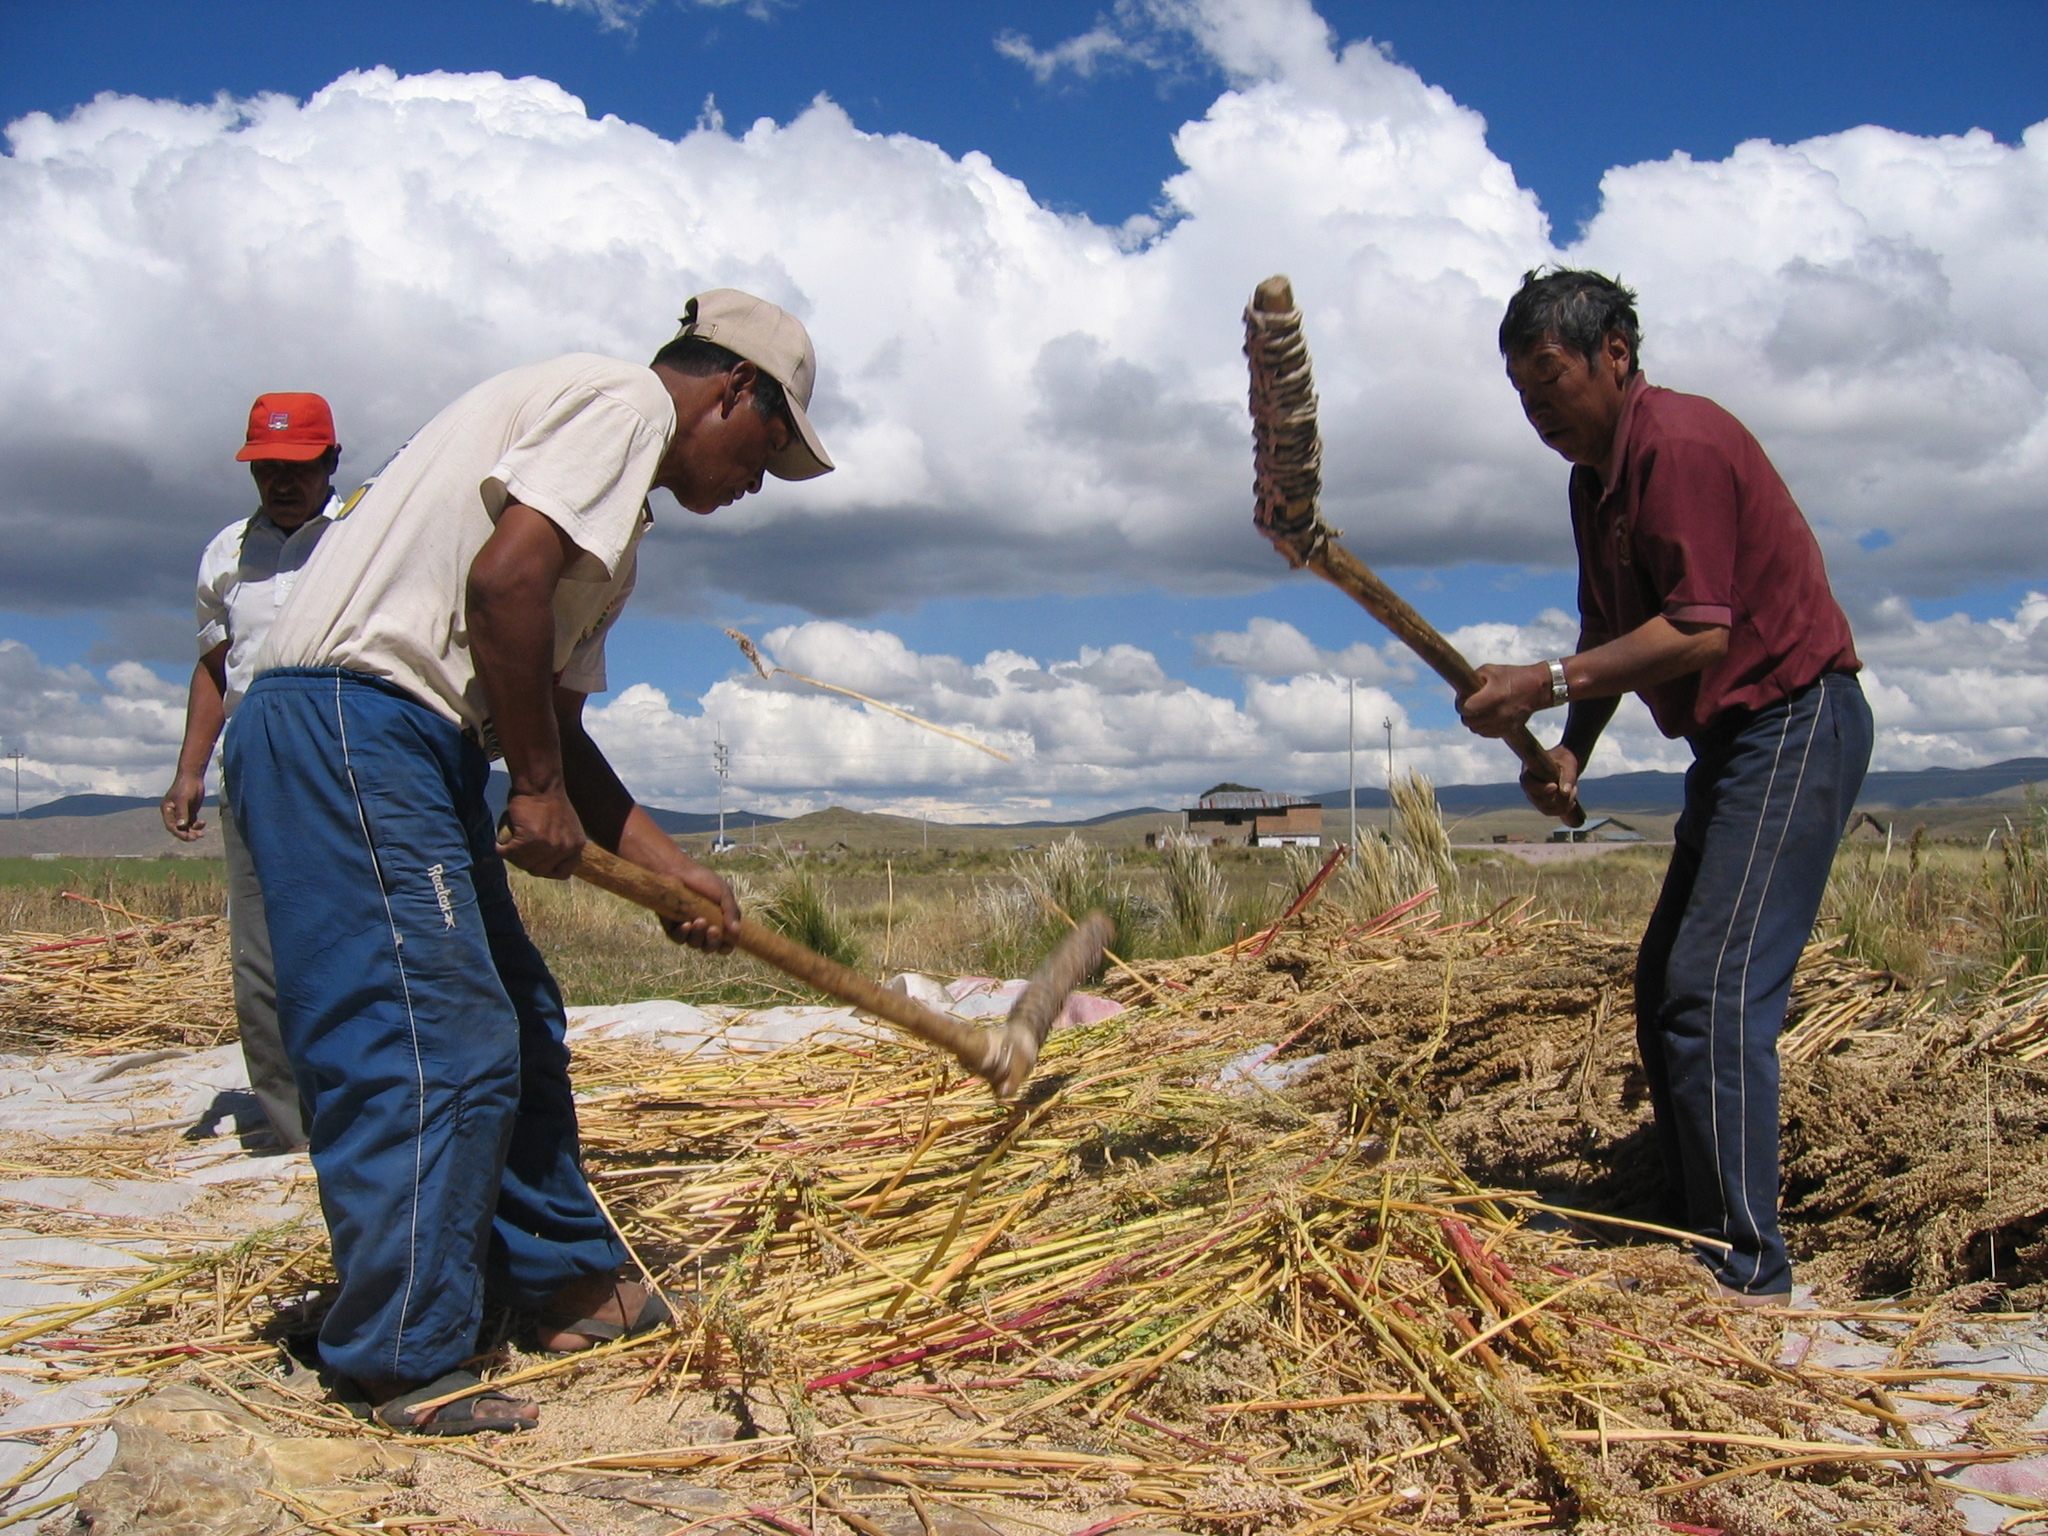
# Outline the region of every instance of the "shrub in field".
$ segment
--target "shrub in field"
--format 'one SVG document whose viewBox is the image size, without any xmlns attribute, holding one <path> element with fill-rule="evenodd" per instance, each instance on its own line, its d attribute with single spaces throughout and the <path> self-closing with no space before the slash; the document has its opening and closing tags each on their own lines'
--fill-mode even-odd
<svg viewBox="0 0 2048 1536">
<path fill-rule="evenodd" d="M 990 882 L 976 885 L 975 920 L 980 935 L 975 945 L 978 966 L 989 975 L 1004 977 L 1027 974 L 1040 956 L 1038 947 L 1041 934 L 1046 931 L 1045 912 L 1031 893 L 1017 884 Z"/>
<path fill-rule="evenodd" d="M 785 854 L 782 868 L 753 910 L 763 923 L 819 954 L 849 966 L 859 966 L 862 950 L 848 923 L 829 898 L 820 880 L 800 858 Z"/>
<path fill-rule="evenodd" d="M 1170 832 L 1161 840 L 1165 919 L 1162 937 L 1175 954 L 1204 953 L 1227 941 L 1231 932 L 1229 894 L 1207 846 L 1198 839 Z"/>
<path fill-rule="evenodd" d="M 1836 857 L 1823 907 L 1823 920 L 1844 938 L 1846 950 L 1874 968 L 1914 977 L 1926 969 L 1924 938 L 1905 926 L 1902 895 L 1908 872 L 1894 869 L 1890 838 L 1881 853 L 1870 849 L 1844 849 Z"/>
<path fill-rule="evenodd" d="M 1012 870 L 1033 914 L 1028 928 L 1022 911 L 1015 918 L 1016 928 L 990 940 L 991 969 L 998 952 L 1013 962 L 999 974 L 1022 975 L 1046 956 L 1069 930 L 1069 922 L 1097 909 L 1107 912 L 1117 931 L 1116 945 L 1127 954 L 1152 954 L 1165 918 L 1160 904 L 1134 889 L 1116 857 L 1070 834 L 1041 853 L 1018 858 Z M 1014 940 L 1021 941 L 1014 950 L 1001 947 Z"/>
<path fill-rule="evenodd" d="M 1429 779 L 1413 771 L 1397 779 L 1392 787 L 1396 829 L 1391 843 L 1375 830 L 1362 829 L 1359 844 L 1337 878 L 1336 899 L 1353 915 L 1363 918 L 1377 915 L 1428 889 L 1449 890 L 1452 880 L 1452 861 L 1449 841 Z"/>
<path fill-rule="evenodd" d="M 1991 983 L 2010 973 L 2033 976 L 2048 966 L 2048 814 L 2030 804 L 2024 815 L 1994 835 L 2001 848 L 1995 853 L 1932 842 L 1921 826 L 1901 849 L 1889 836 L 1883 848 L 1846 845 L 1837 853 L 1820 926 L 1844 938 L 1847 951 L 1877 969 L 1918 981 L 1950 972 Z"/>
<path fill-rule="evenodd" d="M 2008 819 L 2002 838 L 2002 857 L 1989 879 L 1990 928 L 1996 939 L 1996 957 L 2002 973 L 2018 970 L 2021 974 L 2038 975 L 2048 968 L 2048 807 L 2030 795 L 2018 825 Z"/>
<path fill-rule="evenodd" d="M 1286 873 L 1285 887 L 1289 904 L 1300 897 L 1319 871 L 1325 857 L 1318 849 L 1297 845 L 1289 845 L 1282 851 Z"/>
<path fill-rule="evenodd" d="M 1337 877 L 1332 894 L 1346 911 L 1359 918 L 1374 916 L 1407 898 L 1400 893 L 1406 882 L 1405 874 L 1397 865 L 1397 852 L 1377 829 L 1363 828 L 1357 845 Z"/>
<path fill-rule="evenodd" d="M 1409 858 L 1420 889 L 1427 883 L 1445 887 L 1452 877 L 1453 864 L 1448 837 L 1430 779 L 1418 772 L 1411 772 L 1394 780 L 1390 790 L 1395 812 L 1398 842 Z"/>
</svg>

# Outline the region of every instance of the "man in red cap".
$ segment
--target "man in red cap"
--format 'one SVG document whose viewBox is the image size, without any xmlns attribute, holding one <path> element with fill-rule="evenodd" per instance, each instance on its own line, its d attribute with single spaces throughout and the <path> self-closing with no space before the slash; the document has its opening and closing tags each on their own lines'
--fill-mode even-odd
<svg viewBox="0 0 2048 1536">
<path fill-rule="evenodd" d="M 167 830 L 189 843 L 203 836 L 205 778 L 217 739 L 252 677 L 255 654 L 336 510 L 331 480 L 340 455 L 328 402 L 316 393 L 275 393 L 259 396 L 250 411 L 245 444 L 235 458 L 248 464 L 260 498 L 258 510 L 225 526 L 208 545 L 200 561 L 196 609 L 200 657 L 190 684 L 184 738 L 174 781 L 160 807 Z M 282 1147 L 301 1148 L 307 1139 L 299 1093 L 278 1030 L 274 967 L 256 867 L 224 799 L 220 819 L 228 877 L 234 990 L 241 1040 L 252 1087 Z"/>
</svg>

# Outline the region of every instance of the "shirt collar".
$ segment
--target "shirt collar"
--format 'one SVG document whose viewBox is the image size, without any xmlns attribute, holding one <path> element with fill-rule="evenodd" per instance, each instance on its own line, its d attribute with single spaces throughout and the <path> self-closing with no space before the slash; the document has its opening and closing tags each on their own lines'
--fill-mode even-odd
<svg viewBox="0 0 2048 1536">
<path fill-rule="evenodd" d="M 245 533 L 259 526 L 266 526 L 287 539 L 300 531 L 317 523 L 330 520 L 337 514 L 341 501 L 340 496 L 330 490 L 330 497 L 321 510 L 289 533 L 274 523 L 260 507 L 253 513 L 245 526 Z"/>
</svg>

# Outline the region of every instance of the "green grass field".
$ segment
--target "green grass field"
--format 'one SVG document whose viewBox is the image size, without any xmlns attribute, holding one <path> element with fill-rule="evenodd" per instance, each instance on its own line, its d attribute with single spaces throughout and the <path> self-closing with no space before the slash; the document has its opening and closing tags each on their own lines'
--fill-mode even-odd
<svg viewBox="0 0 2048 1536">
<path fill-rule="evenodd" d="M 1190 928 L 1165 851 L 1076 844 L 1057 857 L 1050 841 L 1031 848 L 979 846 L 749 851 L 718 860 L 748 909 L 874 973 L 1021 974 L 1054 942 L 1064 925 L 1051 906 L 1109 905 L 1120 918 L 1119 949 L 1133 959 L 1221 946 L 1274 920 L 1318 862 L 1303 852 L 1230 848 L 1202 851 L 1214 874 L 1205 917 Z M 1845 844 L 1820 924 L 1868 964 L 1913 980 L 1943 979 L 1965 989 L 2048 968 L 2048 816 L 2034 815 L 1993 848 L 1920 839 L 1893 845 Z M 590 886 L 539 881 L 515 872 L 514 889 L 533 935 L 549 958 L 572 1004 L 599 1004 L 659 996 L 757 1004 L 800 999 L 777 975 L 742 957 L 710 958 L 670 944 L 650 916 Z M 127 925 L 130 917 L 174 919 L 224 911 L 225 890 L 218 860 L 168 859 L 0 859 L 0 932 L 80 933 Z M 1535 866 L 1485 849 L 1457 851 L 1447 901 L 1458 915 L 1476 918 L 1509 903 L 1531 901 L 1537 911 L 1631 935 L 1642 927 L 1660 887 L 1668 849 L 1630 846 L 1587 859 Z M 1379 898 L 1340 878 L 1324 899 L 1350 905 Z"/>
<path fill-rule="evenodd" d="M 220 861 L 171 857 L 159 859 L 0 859 L 0 931 L 59 933 L 89 931 L 123 919 L 90 901 L 68 899 L 65 892 L 153 918 L 174 919 L 219 912 L 225 909 L 225 888 Z"/>
</svg>

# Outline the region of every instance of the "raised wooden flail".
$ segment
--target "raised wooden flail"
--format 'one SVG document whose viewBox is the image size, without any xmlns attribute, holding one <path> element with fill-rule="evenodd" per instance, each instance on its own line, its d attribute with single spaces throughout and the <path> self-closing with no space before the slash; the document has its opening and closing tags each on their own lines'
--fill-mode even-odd
<svg viewBox="0 0 2048 1536">
<path fill-rule="evenodd" d="M 1461 701 L 1482 686 L 1474 667 L 1426 619 L 1344 546 L 1319 515 L 1321 449 L 1313 375 L 1301 321 L 1288 278 L 1275 275 L 1259 285 L 1244 314 L 1255 452 L 1255 525 L 1295 568 L 1306 567 L 1345 592 L 1376 618 L 1454 689 Z M 1525 726 L 1504 739 L 1524 764 L 1526 778 L 1553 784 L 1559 780 L 1557 765 Z M 1565 821 L 1574 827 L 1584 825 L 1584 812 L 1575 800 Z"/>
</svg>

